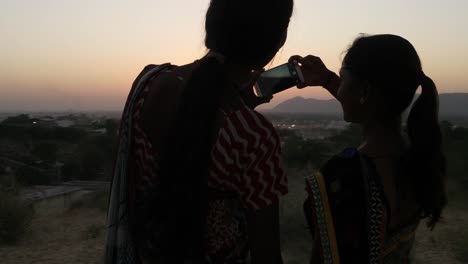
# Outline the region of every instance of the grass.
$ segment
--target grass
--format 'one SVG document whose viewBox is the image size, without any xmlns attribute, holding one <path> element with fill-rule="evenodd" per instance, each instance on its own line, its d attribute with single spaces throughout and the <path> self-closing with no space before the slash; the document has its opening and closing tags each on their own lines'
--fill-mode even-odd
<svg viewBox="0 0 468 264">
<path fill-rule="evenodd" d="M 94 239 L 98 238 L 102 231 L 103 231 L 103 227 L 100 225 L 93 224 L 89 226 L 88 226 L 85 231 L 85 235 L 87 239 Z"/>
<path fill-rule="evenodd" d="M 83 208 L 98 209 L 101 211 L 105 212 L 107 211 L 108 197 L 108 193 L 106 192 L 91 192 L 93 193 L 88 193 L 84 195 L 83 196 L 80 200 L 73 201 L 69 208 L 69 212 L 72 212 L 77 209 Z"/>
<path fill-rule="evenodd" d="M 467 190 L 468 186 L 466 186 L 459 184 L 453 183 L 449 183 L 448 192 L 448 206 L 454 208 L 456 208 L 462 210 L 468 211 L 468 192 Z"/>
<path fill-rule="evenodd" d="M 460 234 L 456 235 L 459 237 L 456 241 L 455 244 L 456 258 L 463 263 L 468 263 L 468 230 L 464 230 L 464 232 Z"/>
<path fill-rule="evenodd" d="M 76 200 L 78 201 L 73 201 L 68 209 L 68 211 L 70 211 L 71 212 L 84 207 L 85 204 L 83 200 Z"/>
<path fill-rule="evenodd" d="M 289 193 L 281 199 L 281 232 L 283 256 L 286 263 L 307 263 L 310 253 L 312 243 L 310 234 L 302 210 L 303 212 L 302 206 L 306 196 L 304 185 L 304 179 L 305 175 L 303 172 L 296 170 L 287 170 Z"/>
<path fill-rule="evenodd" d="M 58 264 L 66 263 L 73 264 L 98 264 L 102 263 L 105 237 L 105 225 L 106 213 L 98 209 L 82 207 L 61 215 L 45 215 L 34 218 L 32 222 L 31 229 L 23 240 L 17 246 L 0 247 L 1 264 L 27 264 L 31 263 Z"/>
<path fill-rule="evenodd" d="M 83 195 L 81 200 L 72 204 L 70 210 L 60 214 L 47 214 L 49 213 L 38 214 L 32 220 L 30 229 L 24 234 L 24 238 L 16 245 L 4 246 L 0 246 L 1 264 L 21 264 L 36 263 L 53 264 L 66 263 L 77 264 L 86 263 L 95 264 L 102 263 L 102 259 L 105 239 L 105 230 L 106 214 L 105 205 L 107 205 L 107 193 L 90 193 Z"/>
<path fill-rule="evenodd" d="M 459 222 L 458 228 L 454 229 L 452 233 L 451 240 L 455 253 L 457 259 L 463 263 L 468 263 L 468 202 L 468 193 L 465 189 L 461 188 L 454 192 L 449 192 L 449 208 L 453 208 L 461 213 L 456 216 Z"/>
<path fill-rule="evenodd" d="M 23 238 L 24 234 L 28 231 L 34 214 L 34 210 L 33 205 L 29 203 L 21 200 L 15 195 L 10 193 L 6 193 L 0 192 L 0 244 L 13 245 L 18 243 Z"/>
</svg>

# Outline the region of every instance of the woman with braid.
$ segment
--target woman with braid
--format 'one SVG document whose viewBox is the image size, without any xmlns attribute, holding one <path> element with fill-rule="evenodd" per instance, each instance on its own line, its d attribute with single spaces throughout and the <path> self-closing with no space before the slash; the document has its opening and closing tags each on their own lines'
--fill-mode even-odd
<svg viewBox="0 0 468 264">
<path fill-rule="evenodd" d="M 287 193 L 287 180 L 280 163 L 280 140 L 272 124 L 253 108 L 266 100 L 255 97 L 252 87 L 263 67 L 268 64 L 286 41 L 288 27 L 293 8 L 293 0 L 211 0 L 206 16 L 205 26 L 207 55 L 192 63 L 180 66 L 167 64 L 147 66 L 137 78 L 127 101 L 119 134 L 120 144 L 112 184 L 108 220 L 106 263 L 159 263 L 163 264 L 228 263 L 264 263 L 275 264 L 282 263 L 279 234 L 279 201 L 281 196 Z"/>
<path fill-rule="evenodd" d="M 441 217 L 443 209 L 447 202 L 445 186 L 446 166 L 442 150 L 441 133 L 438 121 L 438 93 L 434 82 L 423 73 L 420 59 L 414 47 L 404 38 L 393 35 L 361 36 L 355 40 L 344 58 L 339 76 L 327 69 L 319 57 L 311 56 L 306 57 L 294 56 L 290 59 L 301 62 L 305 81 L 304 86 L 323 86 L 341 102 L 345 121 L 359 124 L 362 128 L 362 144 L 356 148 L 348 148 L 332 158 L 317 172 L 306 180 L 309 196 L 304 205 L 306 215 L 315 243 L 310 263 L 410 263 L 415 232 L 421 220 L 426 221 L 427 227 L 433 229 Z M 412 104 L 405 127 L 402 122 L 403 114 L 412 103 L 419 85 L 422 92 Z"/>
</svg>

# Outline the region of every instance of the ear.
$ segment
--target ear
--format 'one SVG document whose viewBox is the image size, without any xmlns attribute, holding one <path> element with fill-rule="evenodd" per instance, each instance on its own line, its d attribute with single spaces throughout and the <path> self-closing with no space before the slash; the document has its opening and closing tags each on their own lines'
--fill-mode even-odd
<svg viewBox="0 0 468 264">
<path fill-rule="evenodd" d="M 361 86 L 360 87 L 359 95 L 360 97 L 360 105 L 365 104 L 368 102 L 371 95 L 371 85 L 369 81 L 365 80 L 366 81 L 363 81 Z"/>
</svg>

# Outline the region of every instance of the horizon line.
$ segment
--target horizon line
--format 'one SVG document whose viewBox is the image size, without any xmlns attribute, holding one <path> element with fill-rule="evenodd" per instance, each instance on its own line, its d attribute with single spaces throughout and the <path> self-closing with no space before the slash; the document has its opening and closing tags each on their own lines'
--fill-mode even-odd
<svg viewBox="0 0 468 264">
<path fill-rule="evenodd" d="M 5 114 L 38 113 L 55 113 L 59 112 L 62 113 L 66 112 L 73 113 L 84 113 L 89 112 L 87 113 L 104 112 L 122 112 L 124 108 L 119 109 L 68 109 L 46 110 L 42 109 L 30 110 L 0 110 L 0 114 Z M 268 111 L 273 109 L 278 105 L 289 100 L 297 98 L 307 99 L 311 99 L 319 101 L 333 101 L 337 100 L 336 98 L 326 99 L 318 99 L 313 97 L 296 96 L 283 100 L 276 104 L 276 106 L 263 108 L 261 107 L 256 110 L 261 111 Z M 464 94 L 468 95 L 468 92 L 450 92 L 446 93 L 439 93 L 439 96 L 444 95 L 457 95 Z M 267 103 L 265 106 L 269 104 Z"/>
</svg>

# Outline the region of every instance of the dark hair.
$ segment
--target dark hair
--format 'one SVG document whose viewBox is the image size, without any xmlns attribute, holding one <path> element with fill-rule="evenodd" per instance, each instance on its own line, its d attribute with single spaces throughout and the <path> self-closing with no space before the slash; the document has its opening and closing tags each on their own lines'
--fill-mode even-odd
<svg viewBox="0 0 468 264">
<path fill-rule="evenodd" d="M 173 211 L 173 231 L 177 234 L 167 238 L 165 245 L 169 259 L 172 255 L 172 263 L 178 263 L 174 258 L 190 259 L 196 263 L 203 263 L 203 240 L 207 201 L 207 182 L 211 153 L 215 137 L 215 129 L 220 99 L 224 92 L 223 88 L 227 86 L 226 77 L 226 68 L 224 62 L 245 65 L 251 67 L 264 66 L 274 55 L 282 44 L 281 42 L 287 29 L 293 6 L 293 0 L 212 0 L 206 16 L 206 48 L 221 55 L 210 54 L 196 62 L 190 79 L 185 87 L 181 98 L 177 121 L 170 139 L 171 143 L 165 152 L 164 159 L 161 163 L 161 169 L 165 179 L 161 183 L 170 195 L 167 207 L 185 210 Z M 172 197 L 175 189 L 178 197 Z"/>
<path fill-rule="evenodd" d="M 282 44 L 281 41 L 285 36 L 293 9 L 293 0 L 211 0 L 210 6 L 207 11 L 205 28 L 206 32 L 205 44 L 208 49 L 223 54 L 229 62 L 247 64 L 254 66 L 263 66 L 271 60 Z"/>
<path fill-rule="evenodd" d="M 355 40 L 344 58 L 343 66 L 359 78 L 369 82 L 373 90 L 385 99 L 382 108 L 383 118 L 399 118 L 412 101 L 418 86 L 422 86 L 422 93 L 414 103 L 407 120 L 407 131 L 410 141 L 410 150 L 404 166 L 405 172 L 412 180 L 411 190 L 415 195 L 416 200 L 423 210 L 423 217 L 429 217 L 428 227 L 433 228 L 440 218 L 442 210 L 447 202 L 445 186 L 446 166 L 445 156 L 442 150 L 442 143 L 441 132 L 438 120 L 438 93 L 434 82 L 428 77 L 423 74 L 420 59 L 415 49 L 409 41 L 401 37 L 393 35 L 375 35 L 373 36 L 363 36 Z"/>
</svg>

